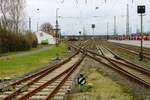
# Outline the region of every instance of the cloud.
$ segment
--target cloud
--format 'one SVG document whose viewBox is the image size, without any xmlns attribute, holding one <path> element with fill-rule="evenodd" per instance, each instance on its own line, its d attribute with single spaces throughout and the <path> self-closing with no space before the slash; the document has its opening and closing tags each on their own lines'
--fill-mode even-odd
<svg viewBox="0 0 150 100">
<path fill-rule="evenodd" d="M 127 2 L 129 4 L 130 14 L 130 27 L 132 27 L 132 31 L 135 32 L 138 27 L 139 29 L 139 20 L 140 20 L 136 10 L 139 3 L 137 0 L 132 3 L 132 0 L 107 0 L 106 4 L 105 1 L 101 0 L 87 0 L 87 3 L 85 3 L 85 0 L 78 0 L 78 3 L 76 3 L 76 0 L 64 0 L 63 4 L 61 1 L 63 0 L 27 0 L 27 6 L 26 8 L 28 15 L 32 17 L 32 22 L 33 22 L 32 26 L 34 31 L 36 30 L 36 23 L 38 22 L 41 24 L 48 21 L 54 25 L 55 25 L 56 8 L 59 8 L 58 15 L 63 17 L 59 19 L 59 23 L 62 29 L 63 34 L 64 33 L 68 32 L 69 33 L 73 33 L 75 34 L 79 32 L 77 31 L 82 31 L 84 26 L 87 31 L 90 35 L 92 33 L 91 26 L 91 24 L 95 23 L 96 27 L 95 34 L 106 34 L 106 23 L 109 22 L 110 24 L 110 30 L 109 28 L 110 34 L 113 34 L 113 27 L 114 23 L 113 17 L 116 16 L 117 18 L 117 31 L 120 35 L 125 33 L 126 21 L 126 6 Z M 149 30 L 148 25 L 149 25 L 147 20 L 149 19 L 148 17 L 144 17 L 145 27 L 145 31 Z M 147 9 L 147 16 L 149 16 L 150 12 L 148 8 Z M 40 10 L 39 12 L 35 9 L 39 8 Z M 150 4 L 146 3 L 147 7 Z M 97 10 L 94 8 L 98 7 L 98 9 Z"/>
</svg>

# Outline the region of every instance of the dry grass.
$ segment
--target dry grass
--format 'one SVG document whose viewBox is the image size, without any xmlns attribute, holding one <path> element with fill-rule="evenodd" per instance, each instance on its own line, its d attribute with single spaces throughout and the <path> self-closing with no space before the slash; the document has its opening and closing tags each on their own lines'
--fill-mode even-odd
<svg viewBox="0 0 150 100">
<path fill-rule="evenodd" d="M 128 91 L 123 88 L 118 84 L 114 81 L 113 81 L 108 77 L 104 75 L 102 75 L 96 68 L 92 68 L 90 69 L 85 72 L 85 74 L 87 77 L 87 82 L 86 86 L 83 87 L 82 92 L 78 85 L 75 86 L 78 91 L 77 93 L 70 94 L 67 96 L 67 100 L 133 100 L 133 98 Z"/>
</svg>

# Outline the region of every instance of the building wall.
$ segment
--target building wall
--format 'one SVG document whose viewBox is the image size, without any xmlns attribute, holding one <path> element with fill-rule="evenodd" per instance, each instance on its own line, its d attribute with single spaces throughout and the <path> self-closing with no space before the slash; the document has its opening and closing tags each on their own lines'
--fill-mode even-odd
<svg viewBox="0 0 150 100">
<path fill-rule="evenodd" d="M 37 32 L 35 33 L 37 37 L 38 41 L 38 44 L 41 44 L 43 42 L 41 41 L 48 40 L 48 43 L 51 44 L 55 44 L 56 43 L 56 39 L 51 35 L 47 33 L 39 31 L 40 32 Z"/>
</svg>

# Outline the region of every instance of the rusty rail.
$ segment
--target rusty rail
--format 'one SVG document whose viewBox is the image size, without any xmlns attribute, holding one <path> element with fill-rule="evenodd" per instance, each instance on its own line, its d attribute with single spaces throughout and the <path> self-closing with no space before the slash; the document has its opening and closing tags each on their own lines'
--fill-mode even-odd
<svg viewBox="0 0 150 100">
<path fill-rule="evenodd" d="M 111 68 L 115 70 L 121 74 L 127 77 L 128 78 L 129 78 L 144 86 L 150 88 L 150 83 L 148 83 L 144 81 L 138 77 L 132 74 L 121 68 L 113 62 L 111 61 L 112 60 L 104 56 L 97 54 L 97 53 L 90 50 L 86 50 L 88 49 L 84 50 L 80 48 L 80 50 L 78 47 L 72 46 L 73 48 L 78 50 L 83 53 L 83 51 L 87 51 L 87 56 L 88 56 L 93 59 Z M 102 58 L 107 60 L 113 65 L 110 65 L 106 63 L 102 62 L 100 58 L 95 57 L 97 56 Z M 95 56 L 94 57 L 89 54 L 92 54 L 97 55 Z"/>
<path fill-rule="evenodd" d="M 70 58 L 72 58 L 76 55 L 78 54 L 78 52 L 72 55 L 72 56 L 61 62 L 51 67 L 47 68 L 44 70 L 38 73 L 38 76 L 39 77 L 37 77 L 28 83 L 24 85 L 15 91 L 11 94 L 9 95 L 5 98 L 3 99 L 5 100 L 9 100 L 14 97 L 18 95 L 20 92 L 21 94 L 21 90 L 26 87 L 28 87 L 34 83 L 38 81 L 45 76 L 51 72 L 58 68 L 62 65 L 66 63 L 72 59 Z M 32 76 L 29 78 L 22 79 L 24 82 L 24 80 L 28 80 L 32 77 L 34 76 Z M 37 74 L 33 74 L 36 75 L 37 75 Z"/>
<path fill-rule="evenodd" d="M 66 77 L 62 80 L 64 81 L 60 81 L 62 82 L 57 86 L 55 90 L 53 90 L 53 92 L 49 95 L 53 95 L 53 96 L 57 93 L 60 88 L 68 78 L 73 72 L 76 68 L 83 60 L 85 56 L 80 59 L 79 60 L 79 61 L 69 68 L 58 75 L 50 80 L 43 84 L 37 88 L 33 90 L 25 95 L 19 98 L 18 100 L 25 100 L 32 96 L 36 93 L 45 88 L 49 85 L 56 81 L 56 80 L 60 78 L 64 75 L 66 75 Z M 53 98 L 48 96 L 47 99 L 50 100 L 50 98 Z M 66 74 L 67 73 L 69 74 Z"/>
<path fill-rule="evenodd" d="M 136 55 L 139 55 L 139 51 L 131 49 L 128 48 L 123 46 L 120 44 L 114 43 L 110 43 L 122 49 L 127 51 Z M 143 55 L 144 53 L 143 57 L 149 59 L 150 59 L 150 53 L 143 51 Z"/>
<path fill-rule="evenodd" d="M 129 66 L 137 70 L 142 72 L 143 73 L 148 74 L 146 75 L 150 75 L 150 69 L 145 68 L 141 66 L 131 62 L 130 61 L 126 59 L 121 57 L 112 51 L 108 48 L 104 47 L 105 48 L 110 52 L 118 59 L 123 61 L 133 66 Z M 126 66 L 126 64 L 118 61 L 118 63 L 125 64 Z M 111 60 L 116 61 L 114 59 Z"/>
<path fill-rule="evenodd" d="M 77 63 L 72 66 L 72 68 L 66 76 L 59 84 L 48 96 L 46 100 L 50 100 L 56 95 L 54 94 L 58 94 L 57 93 L 61 87 L 62 87 L 65 82 L 71 75 L 72 73 L 73 75 L 73 73 L 78 67 L 83 60 L 84 60 L 85 56 L 85 54 Z"/>
</svg>

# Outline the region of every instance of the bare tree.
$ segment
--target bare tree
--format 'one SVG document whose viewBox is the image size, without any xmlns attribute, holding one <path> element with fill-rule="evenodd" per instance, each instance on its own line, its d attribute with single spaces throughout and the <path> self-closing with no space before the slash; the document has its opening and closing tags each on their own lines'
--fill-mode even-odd
<svg viewBox="0 0 150 100">
<path fill-rule="evenodd" d="M 7 22 L 8 24 L 7 19 L 7 15 L 10 8 L 10 4 L 9 6 L 10 2 L 10 0 L 0 0 L 0 13 L 2 14 L 1 21 L 1 26 L 4 28 L 8 27 L 7 26 Z"/>
<path fill-rule="evenodd" d="M 19 32 L 22 26 L 22 23 L 25 16 L 24 11 L 25 0 L 0 0 L 0 12 L 2 15 L 1 19 L 0 17 L 1 23 L 4 28 L 17 33 Z"/>
<path fill-rule="evenodd" d="M 14 30 L 17 34 L 19 31 L 19 25 L 20 27 L 22 20 L 23 22 L 24 14 L 24 8 L 25 0 L 11 0 L 10 4 L 10 8 L 11 8 L 9 12 L 10 20 L 14 21 L 13 22 L 13 30 L 14 28 L 13 32 Z"/>
<path fill-rule="evenodd" d="M 42 29 L 40 30 L 45 32 L 53 35 L 54 32 L 53 27 L 49 22 L 45 22 L 47 23 L 43 23 L 40 28 Z"/>
</svg>

